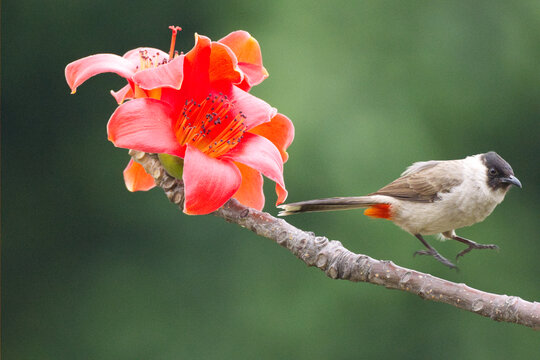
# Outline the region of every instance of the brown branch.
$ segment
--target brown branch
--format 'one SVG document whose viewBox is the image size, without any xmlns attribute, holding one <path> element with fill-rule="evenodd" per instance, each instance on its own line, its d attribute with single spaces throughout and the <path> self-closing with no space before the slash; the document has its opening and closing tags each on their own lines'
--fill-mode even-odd
<svg viewBox="0 0 540 360">
<path fill-rule="evenodd" d="M 212 214 L 251 230 L 257 234 L 273 240 L 290 251 L 309 266 L 315 266 L 323 271 L 331 278 L 366 282 L 412 293 L 424 299 L 445 303 L 495 320 L 519 324 L 540 330 L 540 303 L 527 301 L 515 296 L 500 295 L 481 291 L 462 284 L 458 284 L 423 273 L 398 266 L 390 261 L 376 260 L 365 255 L 353 253 L 342 246 L 341 242 L 314 235 L 292 226 L 282 219 L 275 218 L 269 214 L 246 207 L 232 198 L 221 208 Z M 168 175 L 161 165 L 156 155 L 130 150 L 130 155 L 146 169 L 154 178 L 158 186 L 162 188 L 169 199 L 183 210 L 183 186 L 182 182 Z"/>
</svg>

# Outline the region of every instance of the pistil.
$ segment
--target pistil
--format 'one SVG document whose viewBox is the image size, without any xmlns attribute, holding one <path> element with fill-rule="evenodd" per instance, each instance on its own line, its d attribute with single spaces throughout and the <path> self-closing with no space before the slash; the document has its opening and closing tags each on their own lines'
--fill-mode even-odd
<svg viewBox="0 0 540 360">
<path fill-rule="evenodd" d="M 175 52 L 175 45 L 177 32 L 182 30 L 182 28 L 178 26 L 169 26 L 169 30 L 170 28 L 172 30 L 172 34 L 170 47 L 169 56 L 169 60 L 172 60 L 174 56 Z"/>
</svg>

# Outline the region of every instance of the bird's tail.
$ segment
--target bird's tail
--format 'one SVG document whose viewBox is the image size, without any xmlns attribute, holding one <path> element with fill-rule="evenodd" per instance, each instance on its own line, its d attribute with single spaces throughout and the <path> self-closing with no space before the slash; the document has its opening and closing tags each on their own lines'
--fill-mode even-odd
<svg viewBox="0 0 540 360">
<path fill-rule="evenodd" d="M 371 209 L 377 209 L 382 205 L 386 206 L 389 210 L 390 205 L 384 204 L 379 200 L 376 199 L 372 196 L 362 196 L 358 197 L 339 197 L 320 199 L 311 200 L 287 204 L 280 205 L 279 208 L 284 209 L 277 215 L 281 216 L 285 216 L 298 213 L 307 212 L 331 211 L 364 208 L 369 208 L 365 214 L 369 216 L 380 217 L 382 216 L 376 216 L 366 213 Z"/>
</svg>

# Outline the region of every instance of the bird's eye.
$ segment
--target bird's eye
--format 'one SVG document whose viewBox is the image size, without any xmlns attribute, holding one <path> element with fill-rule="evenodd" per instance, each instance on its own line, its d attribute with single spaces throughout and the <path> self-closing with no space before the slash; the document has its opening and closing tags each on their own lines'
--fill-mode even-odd
<svg viewBox="0 0 540 360">
<path fill-rule="evenodd" d="M 496 169 L 492 168 L 490 169 L 489 170 L 489 175 L 494 176 L 496 176 L 498 173 Z"/>
</svg>

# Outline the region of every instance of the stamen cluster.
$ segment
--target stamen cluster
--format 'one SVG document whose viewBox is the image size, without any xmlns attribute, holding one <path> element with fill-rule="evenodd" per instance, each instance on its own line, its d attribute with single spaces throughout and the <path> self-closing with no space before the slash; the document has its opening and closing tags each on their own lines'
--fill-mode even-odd
<svg viewBox="0 0 540 360">
<path fill-rule="evenodd" d="M 248 130 L 244 120 L 248 118 L 240 111 L 236 112 L 235 106 L 226 95 L 220 94 L 209 94 L 204 100 L 199 103 L 192 99 L 186 100 L 179 121 L 176 123 L 175 134 L 181 145 L 188 143 L 196 147 L 202 152 L 210 156 L 215 158 L 226 153 L 232 148 L 236 146 L 243 138 L 243 134 Z"/>
</svg>

